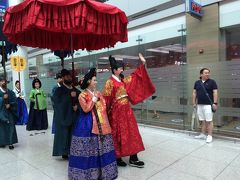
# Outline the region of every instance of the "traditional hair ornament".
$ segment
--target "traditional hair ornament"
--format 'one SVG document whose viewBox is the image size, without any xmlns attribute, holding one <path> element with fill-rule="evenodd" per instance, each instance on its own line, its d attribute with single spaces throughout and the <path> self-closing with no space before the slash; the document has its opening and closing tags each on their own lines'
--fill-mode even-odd
<svg viewBox="0 0 240 180">
<path fill-rule="evenodd" d="M 79 83 L 81 88 L 82 89 L 86 89 L 90 83 L 92 78 L 92 77 L 96 76 L 96 68 L 91 68 L 88 72 L 83 78 L 81 78 Z"/>
</svg>

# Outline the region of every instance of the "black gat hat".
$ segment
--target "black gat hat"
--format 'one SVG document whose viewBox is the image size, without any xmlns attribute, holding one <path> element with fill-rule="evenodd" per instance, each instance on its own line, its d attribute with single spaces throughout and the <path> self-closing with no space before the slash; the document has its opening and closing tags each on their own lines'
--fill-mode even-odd
<svg viewBox="0 0 240 180">
<path fill-rule="evenodd" d="M 112 69 L 113 71 L 113 69 L 117 69 L 121 67 L 124 69 L 124 64 L 122 60 L 117 60 L 113 57 L 110 55 L 109 58 L 110 65 Z"/>
</svg>

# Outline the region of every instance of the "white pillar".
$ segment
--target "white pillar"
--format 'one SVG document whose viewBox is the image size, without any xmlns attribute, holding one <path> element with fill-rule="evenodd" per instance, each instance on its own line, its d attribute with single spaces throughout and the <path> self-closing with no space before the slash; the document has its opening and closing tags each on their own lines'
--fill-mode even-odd
<svg viewBox="0 0 240 180">
<path fill-rule="evenodd" d="M 18 51 L 14 53 L 13 52 L 10 56 L 11 59 L 11 56 L 20 56 L 25 58 L 27 62 L 28 65 L 27 54 L 27 48 L 22 46 L 18 46 Z M 26 73 L 25 74 L 23 70 L 21 73 L 20 71 L 20 80 L 21 88 L 24 92 L 25 94 L 25 86 L 24 82 Z M 15 84 L 16 80 L 19 80 L 19 76 L 18 72 L 14 71 L 12 71 L 13 83 L 13 89 L 15 88 Z M 13 6 L 18 4 L 22 2 L 24 0 L 9 0 L 9 6 Z M 28 68 L 27 66 L 26 69 Z"/>
</svg>

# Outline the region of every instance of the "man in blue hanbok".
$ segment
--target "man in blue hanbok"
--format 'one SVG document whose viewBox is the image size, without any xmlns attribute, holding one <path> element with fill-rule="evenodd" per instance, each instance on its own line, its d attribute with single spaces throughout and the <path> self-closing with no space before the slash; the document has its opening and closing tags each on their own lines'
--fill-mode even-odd
<svg viewBox="0 0 240 180">
<path fill-rule="evenodd" d="M 63 81 L 61 87 L 57 88 L 53 95 L 54 111 L 57 112 L 54 117 L 55 119 L 55 132 L 54 137 L 53 152 L 53 156 L 62 156 L 63 159 L 68 159 L 68 157 L 70 149 L 71 138 L 72 132 L 72 128 L 78 115 L 80 106 L 77 100 L 80 91 L 76 89 L 73 85 L 72 78 L 70 71 L 63 69 L 62 71 L 61 69 L 61 74 Z"/>
<path fill-rule="evenodd" d="M 61 73 L 57 73 L 55 79 L 57 80 L 57 84 L 53 87 L 51 94 L 51 100 L 54 113 L 53 114 L 52 130 L 52 134 L 56 133 L 55 132 L 55 127 L 56 115 L 54 101 L 53 96 L 55 92 L 57 89 L 57 88 L 61 87 L 62 83 L 62 77 Z"/>
<path fill-rule="evenodd" d="M 18 120 L 17 101 L 15 94 L 12 90 L 7 89 L 7 82 L 4 77 L 0 77 L 0 147 L 3 148 L 7 145 L 8 145 L 10 150 L 14 149 L 13 143 L 14 144 L 18 142 L 17 135 L 16 131 L 15 124 L 17 121 Z"/>
</svg>

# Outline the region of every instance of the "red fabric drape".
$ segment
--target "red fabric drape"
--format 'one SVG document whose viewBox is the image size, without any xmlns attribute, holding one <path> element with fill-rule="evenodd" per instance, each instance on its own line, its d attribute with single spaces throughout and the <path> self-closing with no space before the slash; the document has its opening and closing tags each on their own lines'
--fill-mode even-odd
<svg viewBox="0 0 240 180">
<path fill-rule="evenodd" d="M 95 50 L 114 46 L 118 41 L 123 42 L 127 42 L 127 25 L 128 21 L 125 13 L 116 7 L 91 0 L 27 0 L 20 4 L 9 8 L 8 8 L 5 14 L 3 31 L 10 41 L 17 44 L 34 47 L 47 48 L 54 50 L 69 50 L 72 44 L 74 50 L 80 49 Z"/>
<path fill-rule="evenodd" d="M 131 104 L 135 105 L 143 101 L 154 93 L 156 89 L 151 80 L 148 74 L 144 65 L 140 65 L 131 75 L 131 80 L 129 83 L 125 83 L 125 87 L 128 95 L 128 97 L 130 100 Z M 140 89 L 142 90 L 139 90 Z"/>
</svg>

